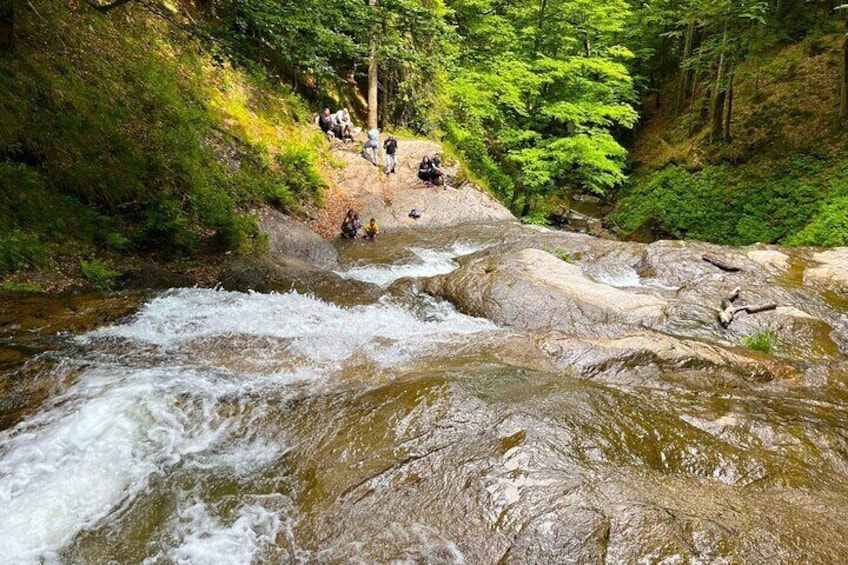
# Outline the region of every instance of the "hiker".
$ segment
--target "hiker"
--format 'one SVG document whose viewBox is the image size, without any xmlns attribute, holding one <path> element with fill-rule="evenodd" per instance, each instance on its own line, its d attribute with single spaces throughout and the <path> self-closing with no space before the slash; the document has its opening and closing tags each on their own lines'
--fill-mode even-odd
<svg viewBox="0 0 848 565">
<path fill-rule="evenodd" d="M 358 220 L 358 216 L 351 207 L 346 214 L 341 226 L 341 236 L 346 239 L 356 239 L 358 230 L 361 225 Z"/>
<path fill-rule="evenodd" d="M 379 233 L 379 227 L 376 222 L 375 218 L 371 218 L 369 222 L 364 229 L 364 238 L 373 241 Z"/>
<path fill-rule="evenodd" d="M 432 165 L 432 180 L 433 184 L 441 186 L 446 184 L 446 175 L 445 171 L 441 168 L 441 161 L 440 154 L 436 153 L 431 161 Z"/>
<path fill-rule="evenodd" d="M 407 216 L 415 220 L 421 218 L 422 214 L 419 210 L 415 209 L 412 209 Z"/>
<path fill-rule="evenodd" d="M 378 128 L 372 128 L 367 133 L 368 139 L 362 147 L 362 156 L 371 160 L 374 166 L 378 166 L 379 139 L 380 131 Z M 372 153 L 370 158 L 368 154 L 368 149 L 371 149 Z"/>
<path fill-rule="evenodd" d="M 429 156 L 425 156 L 422 160 L 419 166 L 418 177 L 425 182 L 425 186 L 429 187 L 432 186 L 432 182 L 435 174 L 431 160 Z"/>
<path fill-rule="evenodd" d="M 325 108 L 321 114 L 318 119 L 318 124 L 323 133 L 328 137 L 328 141 L 335 137 L 335 133 L 333 131 L 333 117 L 330 112 L 329 108 Z"/>
<path fill-rule="evenodd" d="M 390 135 L 386 139 L 383 146 L 385 155 L 385 174 L 396 173 L 395 169 L 397 164 L 396 152 L 398 147 L 397 139 Z"/>
<path fill-rule="evenodd" d="M 334 117 L 334 130 L 336 137 L 344 141 L 349 139 L 353 140 L 352 129 L 352 122 L 347 108 L 337 111 Z"/>
</svg>

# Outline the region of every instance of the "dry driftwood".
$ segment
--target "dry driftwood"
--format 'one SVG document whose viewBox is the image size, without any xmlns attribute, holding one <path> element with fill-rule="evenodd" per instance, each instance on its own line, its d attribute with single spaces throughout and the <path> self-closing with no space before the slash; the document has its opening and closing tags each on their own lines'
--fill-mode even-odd
<svg viewBox="0 0 848 565">
<path fill-rule="evenodd" d="M 777 309 L 777 304 L 773 303 L 769 303 L 754 305 L 733 306 L 733 302 L 739 297 L 742 288 L 736 287 L 727 298 L 722 299 L 721 304 L 721 310 L 719 313 L 719 320 L 723 327 L 727 328 L 733 320 L 737 312 L 741 311 L 745 311 L 750 314 Z"/>
<path fill-rule="evenodd" d="M 723 270 L 730 272 L 736 272 L 742 269 L 732 264 L 721 258 L 711 254 L 703 254 L 702 259 L 714 265 Z"/>
</svg>

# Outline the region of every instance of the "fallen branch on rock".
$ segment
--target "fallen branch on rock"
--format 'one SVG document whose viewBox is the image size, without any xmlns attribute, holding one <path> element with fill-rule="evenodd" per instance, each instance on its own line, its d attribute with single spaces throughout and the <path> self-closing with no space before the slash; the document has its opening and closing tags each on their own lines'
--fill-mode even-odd
<svg viewBox="0 0 848 565">
<path fill-rule="evenodd" d="M 702 259 L 714 265 L 723 270 L 730 272 L 737 272 L 742 269 L 728 262 L 721 258 L 711 254 L 702 254 Z"/>
<path fill-rule="evenodd" d="M 733 303 L 739 296 L 742 288 L 736 287 L 727 298 L 722 299 L 721 304 L 721 310 L 718 317 L 721 324 L 726 329 L 733 320 L 737 312 L 741 311 L 745 311 L 750 314 L 753 314 L 765 311 L 773 310 L 777 308 L 777 304 L 773 303 L 769 303 L 754 305 L 734 306 Z"/>
</svg>

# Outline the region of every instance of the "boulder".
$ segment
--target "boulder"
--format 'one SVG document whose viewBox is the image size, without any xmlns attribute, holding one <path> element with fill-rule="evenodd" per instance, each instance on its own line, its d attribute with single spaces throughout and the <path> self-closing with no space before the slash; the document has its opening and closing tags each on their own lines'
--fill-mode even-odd
<svg viewBox="0 0 848 565">
<path fill-rule="evenodd" d="M 260 231 L 268 236 L 268 247 L 267 256 L 272 260 L 283 260 L 287 258 L 293 258 L 324 269 L 331 269 L 337 266 L 338 254 L 334 247 L 306 225 L 295 221 L 289 217 L 275 210 L 267 210 L 262 213 L 260 221 Z"/>
<path fill-rule="evenodd" d="M 831 290 L 844 293 L 848 291 L 848 247 L 841 247 L 818 253 L 813 255 L 813 260 L 821 264 L 820 265 L 806 270 L 804 274 L 804 281 L 820 285 Z"/>
<path fill-rule="evenodd" d="M 611 326 L 654 325 L 661 323 L 665 316 L 666 301 L 655 296 L 627 291 L 593 281 L 584 274 L 580 267 L 569 263 L 543 250 L 529 248 L 470 261 L 452 273 L 426 280 L 422 286 L 425 291 L 453 302 L 461 310 L 473 315 L 484 316 L 502 325 L 532 330 L 557 329 L 584 335 L 605 334 Z"/>
</svg>

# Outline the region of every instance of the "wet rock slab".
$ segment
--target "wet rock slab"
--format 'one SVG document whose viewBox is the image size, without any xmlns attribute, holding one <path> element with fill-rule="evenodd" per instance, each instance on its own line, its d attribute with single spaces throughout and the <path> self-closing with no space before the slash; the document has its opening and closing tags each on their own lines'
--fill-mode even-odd
<svg viewBox="0 0 848 565">
<path fill-rule="evenodd" d="M 449 300 L 464 312 L 486 317 L 502 325 L 530 330 L 553 329 L 567 330 L 578 334 L 597 333 L 600 326 L 624 326 L 660 324 L 664 318 L 667 302 L 659 297 L 627 291 L 595 282 L 587 277 L 579 266 L 573 265 L 543 250 L 529 248 L 470 262 L 450 274 L 428 280 L 422 285 L 425 291 Z"/>
</svg>

